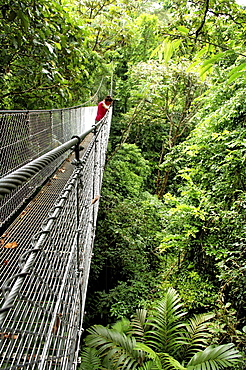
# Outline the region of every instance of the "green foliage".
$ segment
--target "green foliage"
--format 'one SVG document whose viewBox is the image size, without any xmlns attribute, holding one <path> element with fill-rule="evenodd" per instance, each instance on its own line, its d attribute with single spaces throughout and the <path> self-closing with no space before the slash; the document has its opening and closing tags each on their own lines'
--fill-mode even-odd
<svg viewBox="0 0 246 370">
<path fill-rule="evenodd" d="M 149 166 L 147 161 L 143 158 L 141 154 L 141 150 L 135 145 L 131 144 L 123 144 L 122 146 L 113 157 L 105 173 L 104 182 L 107 187 L 110 187 L 110 191 L 112 195 L 119 197 L 136 197 L 140 195 L 143 190 L 149 174 Z"/>
<path fill-rule="evenodd" d="M 171 166 L 172 170 L 173 182 L 168 193 L 162 198 L 166 203 L 167 210 L 163 217 L 166 222 L 163 232 L 163 237 L 159 250 L 166 255 L 168 269 L 172 269 L 173 275 L 165 274 L 169 282 L 179 288 L 189 307 L 212 305 L 218 305 L 215 293 L 220 291 L 224 298 L 225 302 L 232 303 L 232 307 L 237 310 L 237 326 L 239 331 L 245 322 L 243 313 L 245 309 L 245 277 L 244 270 L 245 250 L 245 229 L 244 225 L 245 211 L 244 207 L 245 199 L 245 129 L 244 125 L 245 109 L 243 103 L 245 92 L 244 85 L 238 83 L 232 88 L 218 86 L 210 91 L 203 99 L 204 107 L 195 115 L 196 127 L 188 139 L 177 147 L 167 156 L 163 165 L 164 171 Z M 227 326 L 229 336 L 229 326 Z"/>
<path fill-rule="evenodd" d="M 86 347 L 88 348 L 85 348 L 81 355 L 81 362 L 80 369 L 83 370 L 96 370 L 101 369 L 101 363 L 99 355 L 95 348 Z"/>
<path fill-rule="evenodd" d="M 245 344 L 244 334 L 245 320 L 245 203 L 245 73 L 244 36 L 245 10 L 237 5 L 235 1 L 219 0 L 189 2 L 181 0 L 163 1 L 105 0 L 76 2 L 72 0 L 52 1 L 15 0 L 0 4 L 1 45 L 0 67 L 0 108 L 5 109 L 49 109 L 80 104 L 93 95 L 104 75 L 104 83 L 98 98 L 108 92 L 112 82 L 116 103 L 110 143 L 111 148 L 105 173 L 90 284 L 88 320 L 100 317 L 103 321 L 132 314 L 137 307 L 146 307 L 161 294 L 161 290 L 172 285 L 177 288 L 188 309 L 202 312 L 214 307 L 217 321 L 214 327 L 214 340 L 223 341 L 227 338 L 234 341 L 241 349 Z M 157 369 L 164 363 L 167 368 L 182 368 L 171 355 L 161 353 L 157 356 L 152 348 L 141 368 Z M 95 362 L 91 361 L 92 368 L 99 368 L 95 352 L 88 352 L 87 356 L 95 357 Z M 216 355 L 211 347 L 203 356 Z M 144 337 L 145 329 L 138 326 L 139 333 Z M 211 368 L 220 367 L 216 359 Z M 190 366 L 199 369 L 199 363 Z"/>
<path fill-rule="evenodd" d="M 212 369 L 220 369 L 232 366 L 233 365 L 238 362 L 238 357 L 239 359 L 238 353 L 235 349 L 233 344 L 229 344 L 225 345 L 222 345 L 214 347 L 210 346 L 202 352 L 196 354 L 188 363 L 187 370 L 198 370 L 203 368 L 206 363 L 205 367 Z"/>
<path fill-rule="evenodd" d="M 122 330 L 122 322 L 111 328 L 95 325 L 88 330 L 88 334 L 85 339 L 85 350 L 87 353 L 87 347 L 95 349 L 97 354 L 101 359 L 101 364 L 108 369 L 155 369 L 186 370 L 219 369 L 223 369 L 238 364 L 241 360 L 241 356 L 233 344 L 213 345 L 208 346 L 208 342 L 210 338 L 209 322 L 214 315 L 207 314 L 195 316 L 185 323 L 184 316 L 183 305 L 178 295 L 174 289 L 168 289 L 164 296 L 152 311 L 150 316 L 146 320 L 146 312 L 138 312 L 129 323 L 132 329 L 127 332 L 127 325 L 124 333 Z M 87 370 L 86 367 L 80 369 Z"/>
<path fill-rule="evenodd" d="M 1 69 L 0 74 L 1 79 L 0 86 L 0 100 L 1 108 L 20 109 L 45 109 L 72 106 L 84 102 L 96 89 L 103 75 L 105 79 L 106 90 L 111 86 L 106 77 L 111 74 L 112 68 L 111 62 L 122 42 L 122 37 L 126 39 L 133 33 L 132 26 L 132 18 L 137 18 L 142 1 L 137 2 L 128 0 L 103 1 L 103 5 L 100 1 L 92 2 L 82 1 L 78 3 L 72 0 L 58 2 L 42 0 L 37 3 L 32 0 L 15 1 L 0 5 L 0 17 L 2 50 L 0 60 Z M 151 31 L 151 26 L 155 24 L 151 21 L 147 28 Z M 136 27 L 137 31 L 142 27 L 141 22 Z M 149 39 L 147 34 L 144 37 L 147 43 Z M 143 50 L 145 46 L 141 46 Z"/>
<path fill-rule="evenodd" d="M 209 279 L 208 273 L 200 273 L 197 271 L 195 271 L 195 266 L 191 262 L 188 266 L 183 260 L 179 268 L 173 268 L 171 276 L 169 276 L 170 273 L 169 268 L 163 275 L 163 287 L 168 286 L 173 286 L 178 288 L 182 297 L 185 301 L 187 308 L 198 312 L 205 309 L 211 309 L 216 306 L 217 294 L 217 288 L 215 283 Z M 168 258 L 168 262 L 173 260 L 170 258 Z"/>
<path fill-rule="evenodd" d="M 135 350 L 136 342 L 135 338 L 127 335 L 114 329 L 109 329 L 100 325 L 96 325 L 89 329 L 88 330 L 89 334 L 85 340 L 87 346 L 94 348 L 96 348 L 100 357 L 103 358 L 102 364 L 105 368 L 112 369 L 136 369 L 138 364 L 138 358 L 139 352 Z"/>
<path fill-rule="evenodd" d="M 173 63 L 168 66 L 160 64 L 153 60 L 144 63 L 142 62 L 129 69 L 127 83 L 131 88 L 128 93 L 128 104 L 130 109 L 124 116 L 121 121 L 117 120 L 117 128 L 112 127 L 112 136 L 113 138 L 120 123 L 121 135 L 117 140 L 125 141 L 136 144 L 142 151 L 144 157 L 150 161 L 152 172 L 152 183 L 149 184 L 157 194 L 161 197 L 165 189 L 166 179 L 166 174 L 162 175 L 158 168 L 158 163 L 161 164 L 165 155 L 170 151 L 170 149 L 185 139 L 189 134 L 193 126 L 191 118 L 197 111 L 199 104 L 195 104 L 195 99 L 206 90 L 206 84 L 202 83 L 194 73 L 187 73 L 184 67 L 184 63 L 178 65 Z"/>
<path fill-rule="evenodd" d="M 180 350 L 180 348 L 184 343 L 182 338 L 184 334 L 185 325 L 180 319 L 186 314 L 183 310 L 181 300 L 177 293 L 173 289 L 169 289 L 163 300 L 159 302 L 157 307 L 153 314 L 153 316 L 150 321 L 153 329 L 148 331 L 147 335 L 146 333 L 148 343 L 151 347 L 152 344 L 156 350 L 161 353 L 167 353 L 173 356 Z"/>
<path fill-rule="evenodd" d="M 159 259 L 155 251 L 159 241 L 156 237 L 156 230 L 161 230 L 158 221 L 158 204 L 152 203 L 150 198 L 145 200 L 126 200 L 119 203 L 116 198 L 116 204 L 109 210 L 107 200 L 104 199 L 101 204 L 97 229 L 101 238 L 95 239 L 95 255 L 92 262 L 91 283 L 94 288 L 92 294 L 92 299 L 94 302 L 96 296 L 96 312 L 102 316 L 106 313 L 116 318 L 131 314 L 146 298 L 152 300 L 158 293 L 158 285 L 157 285 L 159 265 Z M 91 311 L 92 302 L 88 296 L 88 305 Z M 101 292 L 97 288 L 105 282 Z"/>
<path fill-rule="evenodd" d="M 208 330 L 208 322 L 216 315 L 212 314 L 199 314 L 193 317 L 191 317 L 188 321 L 187 332 L 186 334 L 189 339 L 188 338 L 188 343 L 189 343 L 185 350 L 184 357 L 186 358 L 190 358 L 195 355 L 198 349 L 200 348 L 201 350 L 206 346 L 208 345 L 211 339 L 210 334 L 209 336 L 207 332 Z"/>
<path fill-rule="evenodd" d="M 185 47 L 186 54 L 192 61 L 195 51 L 199 52 L 203 47 L 208 47 L 208 52 L 207 57 L 212 57 L 219 52 L 223 52 L 229 50 L 233 50 L 237 52 L 243 52 L 242 44 L 240 40 L 241 36 L 241 26 L 245 21 L 245 13 L 242 8 L 239 7 L 236 1 L 218 0 L 210 1 L 209 3 L 197 2 L 188 3 L 184 1 L 175 0 L 170 3 L 170 9 L 173 15 L 170 33 L 170 26 L 168 34 L 171 34 L 173 39 L 176 39 L 182 37 L 183 51 Z M 223 64 L 220 64 L 220 68 L 223 68 Z"/>
<path fill-rule="evenodd" d="M 97 289 L 91 301 L 101 314 L 102 320 L 122 317 L 141 305 L 146 306 L 161 293 L 157 290 L 172 286 L 178 289 L 186 307 L 194 312 L 202 312 L 213 309 L 216 315 L 212 344 L 217 340 L 223 344 L 226 339 L 234 341 L 242 349 L 244 345 L 243 335 L 245 303 L 245 226 L 245 110 L 244 61 L 241 26 L 245 20 L 245 12 L 233 2 L 216 0 L 208 2 L 160 2 L 166 10 L 165 20 L 162 12 L 154 11 L 158 17 L 144 14 L 137 18 L 129 17 L 122 25 L 120 36 L 107 41 L 107 57 L 114 66 L 116 82 L 115 91 L 119 99 L 111 134 L 111 159 L 105 173 L 104 188 L 98 225 L 100 240 L 96 240 L 95 257 L 92 270 L 95 277 L 107 282 L 102 289 Z M 163 352 L 158 355 L 151 353 L 158 361 L 154 365 L 151 356 L 142 367 L 159 369 L 161 361 L 165 361 L 166 368 L 178 368 L 186 365 L 177 363 Z M 210 369 L 219 368 L 223 363 L 223 354 L 219 352 L 219 361 L 211 346 L 201 357 L 212 358 Z M 145 189 L 158 195 L 160 201 L 146 193 Z M 105 39 L 98 37 L 96 51 Z M 191 364 L 196 369 L 200 369 L 199 360 Z M 222 347 L 226 352 L 230 353 L 230 347 Z M 159 244 L 158 256 L 155 251 Z M 109 22 L 104 29 L 109 30 Z M 119 12 L 115 7 L 112 12 Z"/>
<path fill-rule="evenodd" d="M 145 300 L 150 301 L 158 294 L 158 282 L 160 278 L 160 259 L 156 251 L 160 239 L 156 233 L 161 231 L 160 220 L 160 211 L 162 206 L 156 197 L 144 191 L 149 169 L 148 162 L 142 157 L 141 152 L 135 145 L 125 144 L 117 152 L 108 163 L 104 174 L 103 187 L 97 226 L 97 235 L 95 240 L 94 255 L 92 262 L 88 299 L 87 298 L 88 311 L 87 320 L 95 320 L 95 316 L 109 322 L 114 318 L 131 315 L 140 305 L 145 305 Z"/>
<path fill-rule="evenodd" d="M 2 32 L 2 51 L 0 59 L 1 69 L 0 97 L 1 107 L 16 109 L 26 108 L 31 109 L 38 108 L 42 109 L 72 105 L 79 102 L 81 98 L 85 98 L 88 93 L 88 78 L 99 61 L 96 53 L 86 49 L 83 40 L 87 34 L 87 25 L 77 18 L 72 13 L 68 14 L 66 7 L 54 1 L 49 2 L 42 0 L 37 3 L 31 0 L 21 2 L 17 0 L 1 8 L 2 16 L 0 20 Z"/>
<path fill-rule="evenodd" d="M 216 319 L 212 325 L 213 341 L 215 342 L 225 338 L 229 338 L 229 340 L 237 345 L 237 348 L 244 350 L 246 343 L 246 334 L 242 325 L 240 325 L 242 330 L 239 330 L 240 319 L 239 321 L 238 316 L 238 312 L 232 306 L 230 302 L 225 303 L 223 292 L 220 295 L 218 307 L 215 312 L 216 314 Z"/>
</svg>

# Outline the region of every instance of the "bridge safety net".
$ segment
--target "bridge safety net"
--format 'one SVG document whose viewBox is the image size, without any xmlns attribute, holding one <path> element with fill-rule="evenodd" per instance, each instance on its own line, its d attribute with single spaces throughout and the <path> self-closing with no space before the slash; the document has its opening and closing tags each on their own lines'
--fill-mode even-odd
<svg viewBox="0 0 246 370">
<path fill-rule="evenodd" d="M 98 209 L 111 117 L 111 112 L 86 137 L 87 143 L 81 148 L 80 157 L 66 152 L 68 158 L 61 164 L 53 164 L 57 169 L 48 182 L 12 223 L 1 237 L 1 286 L 2 292 L 0 299 L 0 369 L 76 369 L 79 356 L 86 292 L 92 255 Z M 48 138 L 44 145 L 44 151 L 50 148 L 51 142 Z M 48 129 L 47 135 L 54 139 L 54 134 Z M 24 141 L 22 145 L 29 150 L 31 146 Z M 22 162 L 28 161 L 27 154 L 23 155 Z M 63 125 L 59 128 L 55 129 L 61 133 L 64 129 Z M 15 169 L 17 164 L 13 161 L 10 168 Z M 69 131 L 62 140 L 71 135 Z M 62 138 L 57 134 L 57 140 Z M 5 174 L 10 170 L 5 169 Z"/>
<path fill-rule="evenodd" d="M 15 170 L 68 141 L 73 135 L 77 135 L 89 129 L 94 123 L 96 107 L 73 107 L 75 108 L 31 111 L 0 111 L 0 177 L 10 174 Z M 41 169 L 26 182 L 15 191 L 0 200 L 0 226 L 4 225 L 12 216 L 38 188 L 54 171 L 68 155 L 68 152 L 58 156 L 56 160 Z"/>
</svg>

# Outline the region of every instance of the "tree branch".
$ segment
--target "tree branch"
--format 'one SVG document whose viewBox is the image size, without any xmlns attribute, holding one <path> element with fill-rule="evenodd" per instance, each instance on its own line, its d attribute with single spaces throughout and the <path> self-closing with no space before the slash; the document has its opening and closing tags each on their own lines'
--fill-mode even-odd
<svg viewBox="0 0 246 370">
<path fill-rule="evenodd" d="M 204 14 L 203 19 L 201 23 L 201 24 L 197 30 L 195 34 L 196 35 L 195 38 L 196 40 L 205 23 L 207 14 L 208 13 L 209 5 L 209 0 L 206 0 L 206 5 Z"/>
<path fill-rule="evenodd" d="M 101 29 L 98 29 L 97 36 L 96 34 L 96 39 L 93 47 L 92 50 L 95 51 L 96 47 L 97 46 L 100 33 Z"/>
<path fill-rule="evenodd" d="M 237 21 L 235 19 L 230 13 L 216 12 L 210 9 L 209 12 L 218 17 L 219 16 L 226 16 L 231 19 L 234 23 L 242 27 L 242 29 L 244 29 L 243 25 Z M 245 23 L 245 20 L 242 20 L 243 23 Z"/>
</svg>

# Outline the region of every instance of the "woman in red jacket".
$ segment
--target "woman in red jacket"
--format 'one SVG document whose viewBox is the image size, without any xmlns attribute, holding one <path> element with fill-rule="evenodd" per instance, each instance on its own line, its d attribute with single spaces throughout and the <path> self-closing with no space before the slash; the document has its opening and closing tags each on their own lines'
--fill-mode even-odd
<svg viewBox="0 0 246 370">
<path fill-rule="evenodd" d="M 98 104 L 97 113 L 95 121 L 96 123 L 102 119 L 106 113 L 110 106 L 113 101 L 112 97 L 109 95 L 105 97 L 105 99 Z"/>
</svg>

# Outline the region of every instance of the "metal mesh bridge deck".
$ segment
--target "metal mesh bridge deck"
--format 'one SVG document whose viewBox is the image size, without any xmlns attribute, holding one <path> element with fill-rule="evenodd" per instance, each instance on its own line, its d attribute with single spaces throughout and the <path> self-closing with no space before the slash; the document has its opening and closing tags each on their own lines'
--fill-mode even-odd
<svg viewBox="0 0 246 370">
<path fill-rule="evenodd" d="M 14 221 L 4 232 L 1 238 L 1 282 L 2 292 L 0 300 L 0 369 L 76 369 L 79 355 L 86 292 L 93 247 L 102 178 L 109 132 L 110 114 L 102 124 L 86 135 L 82 143 L 77 145 L 75 154 L 70 154 L 67 160 L 60 164 L 56 172 L 51 175 L 45 185 L 31 201 L 25 207 Z M 84 150 L 79 151 L 82 145 Z"/>
</svg>

